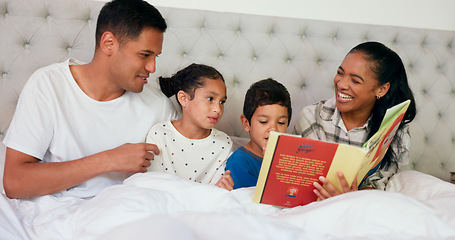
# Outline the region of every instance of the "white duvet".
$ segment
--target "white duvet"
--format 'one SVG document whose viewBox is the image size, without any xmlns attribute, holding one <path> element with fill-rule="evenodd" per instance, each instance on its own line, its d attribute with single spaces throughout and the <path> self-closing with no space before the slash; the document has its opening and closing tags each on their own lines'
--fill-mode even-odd
<svg viewBox="0 0 455 240">
<path fill-rule="evenodd" d="M 267 205 L 252 203 L 254 188 L 239 189 L 230 192 L 213 186 L 191 182 L 161 173 L 151 173 L 137 174 L 125 180 L 124 184 L 107 188 L 91 200 L 45 196 L 29 200 L 11 200 L 2 195 L 0 199 L 0 239 L 180 239 L 313 239 L 455 239 L 455 185 L 416 171 L 403 171 L 393 177 L 387 191 L 368 190 L 345 194 L 323 201 L 289 209 L 282 209 Z"/>
</svg>

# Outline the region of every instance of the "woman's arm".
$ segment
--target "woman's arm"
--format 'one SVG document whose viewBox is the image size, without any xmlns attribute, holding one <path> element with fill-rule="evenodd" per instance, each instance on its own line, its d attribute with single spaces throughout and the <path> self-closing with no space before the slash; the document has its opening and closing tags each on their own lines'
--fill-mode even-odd
<svg viewBox="0 0 455 240">
<path fill-rule="evenodd" d="M 303 137 L 313 139 L 319 139 L 320 141 L 320 137 L 318 134 L 318 128 L 315 126 L 319 126 L 319 125 L 315 111 L 317 105 L 309 105 L 311 106 L 304 107 L 297 118 L 294 127 L 293 133 L 297 135 L 301 135 Z"/>
</svg>

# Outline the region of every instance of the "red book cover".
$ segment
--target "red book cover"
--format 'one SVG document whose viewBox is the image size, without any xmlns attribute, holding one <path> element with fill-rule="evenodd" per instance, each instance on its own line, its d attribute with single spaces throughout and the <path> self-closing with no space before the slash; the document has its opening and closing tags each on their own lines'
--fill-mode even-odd
<svg viewBox="0 0 455 240">
<path fill-rule="evenodd" d="M 313 192 L 314 187 L 313 182 L 318 181 L 318 176 L 326 176 L 331 164 L 338 146 L 337 144 L 327 143 L 310 139 L 287 135 L 280 135 L 272 160 L 265 186 L 260 202 L 266 204 L 288 207 L 292 207 L 300 205 L 304 205 L 317 200 L 317 196 Z"/>
</svg>

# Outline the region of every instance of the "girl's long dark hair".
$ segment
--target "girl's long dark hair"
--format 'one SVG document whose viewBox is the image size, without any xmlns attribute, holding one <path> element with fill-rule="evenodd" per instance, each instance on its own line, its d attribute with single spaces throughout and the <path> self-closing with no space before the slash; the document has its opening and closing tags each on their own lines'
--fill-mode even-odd
<svg viewBox="0 0 455 240">
<path fill-rule="evenodd" d="M 206 65 L 194 63 L 180 70 L 171 77 L 159 77 L 159 82 L 161 90 L 168 98 L 182 90 L 190 95 L 191 99 L 193 99 L 196 88 L 203 87 L 204 83 L 202 78 L 215 79 L 221 79 L 224 83 L 224 79 L 220 72 L 218 72 L 215 68 Z"/>
<path fill-rule="evenodd" d="M 369 127 L 367 140 L 376 132 L 377 132 L 387 109 L 408 99 L 411 101 L 409 106 L 393 140 L 390 146 L 398 146 L 398 149 L 402 147 L 402 140 L 401 138 L 405 125 L 411 122 L 416 117 L 416 107 L 414 97 L 412 91 L 409 86 L 404 66 L 402 61 L 398 54 L 382 44 L 377 42 L 366 42 L 358 45 L 352 49 L 349 53 L 359 52 L 363 53 L 367 56 L 367 60 L 371 63 L 370 67 L 379 82 L 379 86 L 390 82 L 390 87 L 387 93 L 379 99 L 377 99 L 368 124 Z M 393 163 L 398 169 L 397 160 L 397 154 L 392 147 L 389 147 L 379 168 L 387 170 Z"/>
</svg>

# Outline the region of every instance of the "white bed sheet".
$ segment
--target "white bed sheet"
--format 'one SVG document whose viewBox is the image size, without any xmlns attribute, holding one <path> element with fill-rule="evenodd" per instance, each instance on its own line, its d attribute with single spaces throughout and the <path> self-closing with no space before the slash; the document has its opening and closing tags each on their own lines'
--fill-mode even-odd
<svg viewBox="0 0 455 240">
<path fill-rule="evenodd" d="M 190 182 L 176 177 L 160 173 L 135 174 L 122 184 L 108 188 L 91 200 L 46 196 L 28 200 L 10 200 L 3 196 L 0 200 L 0 239 L 177 239 L 360 239 L 455 239 L 455 185 L 440 180 L 425 174 L 414 171 L 403 171 L 392 178 L 389 189 L 385 192 L 376 190 L 362 191 L 346 194 L 323 201 L 289 209 L 282 209 L 268 205 L 256 204 L 251 201 L 255 188 L 240 189 L 230 192 L 213 186 Z"/>
</svg>

